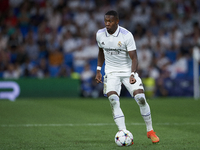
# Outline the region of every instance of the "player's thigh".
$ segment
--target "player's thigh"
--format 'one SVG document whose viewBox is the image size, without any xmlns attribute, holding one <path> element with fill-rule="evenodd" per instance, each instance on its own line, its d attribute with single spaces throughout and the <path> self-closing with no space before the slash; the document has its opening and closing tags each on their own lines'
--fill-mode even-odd
<svg viewBox="0 0 200 150">
<path fill-rule="evenodd" d="M 121 86 L 120 78 L 111 74 L 107 74 L 109 75 L 105 75 L 104 78 L 104 94 L 108 94 L 106 93 L 113 91 L 117 92 L 118 96 L 119 94 L 120 96 Z"/>
<path fill-rule="evenodd" d="M 133 98 L 133 92 L 136 90 L 141 89 L 145 90 L 144 89 L 141 78 L 137 75 L 136 77 L 135 75 L 136 82 L 134 84 L 130 84 L 129 79 L 130 81 L 129 77 L 126 77 L 122 79 L 122 82 L 125 86 Z"/>
</svg>

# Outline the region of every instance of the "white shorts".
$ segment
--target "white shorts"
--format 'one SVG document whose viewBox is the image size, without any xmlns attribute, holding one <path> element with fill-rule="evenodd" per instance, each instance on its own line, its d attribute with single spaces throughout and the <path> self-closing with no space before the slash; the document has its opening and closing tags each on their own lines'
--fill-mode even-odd
<svg viewBox="0 0 200 150">
<path fill-rule="evenodd" d="M 104 89 L 103 91 L 105 96 L 108 92 L 112 91 L 116 91 L 120 97 L 121 87 L 122 82 L 133 98 L 133 92 L 136 90 L 141 89 L 145 90 L 144 89 L 141 79 L 136 72 L 135 76 L 136 82 L 134 84 L 130 84 L 129 79 L 130 81 L 130 76 L 125 75 L 118 73 L 109 73 L 104 76 Z"/>
</svg>

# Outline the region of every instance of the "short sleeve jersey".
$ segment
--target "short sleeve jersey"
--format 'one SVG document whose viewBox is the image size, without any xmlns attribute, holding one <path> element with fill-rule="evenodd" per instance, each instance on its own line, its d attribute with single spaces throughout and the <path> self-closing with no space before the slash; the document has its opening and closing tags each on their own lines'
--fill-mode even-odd
<svg viewBox="0 0 200 150">
<path fill-rule="evenodd" d="M 108 33 L 106 28 L 101 29 L 97 31 L 96 35 L 96 39 L 99 47 L 103 49 L 105 60 L 105 73 L 107 74 L 111 72 L 120 72 L 127 73 L 129 76 L 131 72 L 132 59 L 129 56 L 128 51 L 136 50 L 136 47 L 134 38 L 131 32 L 124 28 L 120 26 L 118 26 L 118 27 L 114 34 L 112 34 L 112 35 Z"/>
</svg>

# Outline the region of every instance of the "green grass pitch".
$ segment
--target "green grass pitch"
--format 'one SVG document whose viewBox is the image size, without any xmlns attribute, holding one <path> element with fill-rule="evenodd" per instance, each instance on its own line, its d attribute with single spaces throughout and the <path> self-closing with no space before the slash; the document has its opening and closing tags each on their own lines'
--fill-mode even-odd
<svg viewBox="0 0 200 150">
<path fill-rule="evenodd" d="M 131 149 L 140 150 L 195 150 L 200 149 L 200 100 L 195 100 L 192 98 L 163 98 L 149 99 L 148 101 L 151 108 L 154 129 L 161 140 L 158 144 L 152 144 L 151 140 L 147 138 L 145 125 L 139 111 L 139 107 L 133 99 L 129 98 L 121 98 L 121 106 L 125 115 L 127 129 L 133 133 L 134 139 L 134 145 L 127 147 L 118 147 L 114 141 L 114 137 L 117 131 L 117 127 L 114 123 L 109 102 L 106 98 L 89 99 L 85 98 L 74 99 L 70 98 L 60 99 L 48 99 L 43 98 L 39 99 L 18 99 L 14 102 L 3 100 L 0 101 L 0 150 L 122 150 L 133 150 Z"/>
</svg>

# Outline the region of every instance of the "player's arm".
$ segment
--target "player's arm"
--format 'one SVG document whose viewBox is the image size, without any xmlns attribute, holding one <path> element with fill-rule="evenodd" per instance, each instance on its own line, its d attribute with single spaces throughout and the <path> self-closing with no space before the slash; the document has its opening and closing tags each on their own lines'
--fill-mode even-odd
<svg viewBox="0 0 200 150">
<path fill-rule="evenodd" d="M 133 84 L 137 81 L 136 80 L 134 77 L 134 73 L 136 73 L 137 72 L 138 62 L 136 50 L 133 50 L 128 52 L 130 57 L 132 61 L 131 71 L 132 73 L 130 77 L 130 83 Z"/>
<path fill-rule="evenodd" d="M 96 75 L 95 79 L 97 83 L 102 83 L 102 79 L 101 68 L 105 60 L 103 50 L 102 48 L 99 48 L 98 58 L 97 67 Z"/>
</svg>

